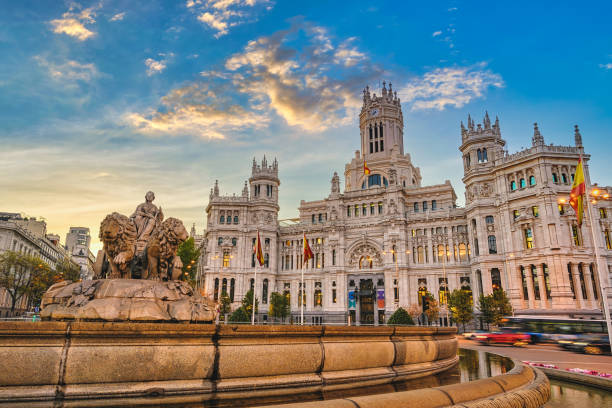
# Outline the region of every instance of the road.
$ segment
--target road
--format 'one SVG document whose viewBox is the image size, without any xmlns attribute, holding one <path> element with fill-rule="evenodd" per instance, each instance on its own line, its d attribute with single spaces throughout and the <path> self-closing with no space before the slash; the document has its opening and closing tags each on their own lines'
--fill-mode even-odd
<svg viewBox="0 0 612 408">
<path fill-rule="evenodd" d="M 549 364 L 553 364 L 561 369 L 570 368 L 581 368 L 603 372 L 612 373 L 612 356 L 602 356 L 579 354 L 563 350 L 555 345 L 551 344 L 545 344 L 529 345 L 521 347 L 502 345 L 490 346 L 484 345 L 472 340 L 467 340 L 459 338 L 459 347 L 484 351 L 500 355 L 511 357 L 522 361 L 526 361 Z"/>
</svg>

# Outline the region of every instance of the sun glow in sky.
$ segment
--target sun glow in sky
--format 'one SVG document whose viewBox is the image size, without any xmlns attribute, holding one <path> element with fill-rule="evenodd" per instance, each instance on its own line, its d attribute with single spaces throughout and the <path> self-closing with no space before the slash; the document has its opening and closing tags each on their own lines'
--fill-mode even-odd
<svg viewBox="0 0 612 408">
<path fill-rule="evenodd" d="M 189 230 L 193 222 L 201 234 L 209 190 L 218 178 L 222 194 L 240 194 L 254 157 L 279 158 L 281 218 L 296 217 L 300 199 L 315 200 L 327 196 L 333 171 L 340 173 L 359 147 L 358 113 L 361 105 L 361 90 L 368 84 L 376 93 L 384 79 L 392 83 L 402 101 L 405 126 L 405 149 L 422 172 L 424 185 L 451 181 L 463 204 L 459 124 L 470 112 L 479 122 L 487 109 L 492 117 L 498 116 L 510 153 L 530 145 L 535 121 L 548 144 L 573 144 L 573 125 L 579 123 L 587 153 L 592 154 L 592 181 L 610 185 L 609 135 L 612 128 L 612 35 L 609 28 L 610 2 L 494 2 L 466 1 L 412 2 L 225 0 L 145 1 L 105 0 L 72 2 L 4 1 L 0 20 L 0 210 L 47 218 L 49 232 L 59 233 L 64 238 L 70 226 L 89 226 L 96 241 L 100 220 L 114 210 L 129 216 L 148 190 L 153 190 L 166 216 L 181 217 Z"/>
</svg>

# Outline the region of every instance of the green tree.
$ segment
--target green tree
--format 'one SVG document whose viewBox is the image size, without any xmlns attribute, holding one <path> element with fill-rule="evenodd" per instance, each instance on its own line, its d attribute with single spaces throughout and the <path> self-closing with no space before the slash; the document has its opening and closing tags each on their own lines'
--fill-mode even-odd
<svg viewBox="0 0 612 408">
<path fill-rule="evenodd" d="M 438 319 L 440 311 L 439 303 L 430 292 L 427 292 L 425 296 L 426 297 L 425 301 L 427 302 L 427 310 L 425 310 L 425 314 L 427 317 L 429 325 L 430 324 Z"/>
<path fill-rule="evenodd" d="M 473 319 L 474 312 L 473 311 L 473 304 L 471 292 L 460 289 L 456 289 L 450 294 L 449 301 L 449 306 L 453 320 L 458 323 L 463 325 L 463 330 L 465 333 L 465 325 Z"/>
<path fill-rule="evenodd" d="M 492 294 L 485 296 L 481 295 L 479 299 L 479 306 L 482 320 L 487 323 L 487 325 L 493 324 L 494 325 L 499 325 L 503 317 L 512 313 L 512 307 L 506 293 L 501 289 L 496 289 Z"/>
<path fill-rule="evenodd" d="M 404 308 L 400 307 L 392 314 L 387 323 L 389 325 L 414 325 L 414 322 L 411 316 Z"/>
<path fill-rule="evenodd" d="M 223 291 L 220 298 L 220 307 L 219 311 L 221 316 L 225 319 L 225 315 L 231 312 L 231 300 L 226 291 Z"/>
<path fill-rule="evenodd" d="M 277 292 L 272 292 L 270 298 L 270 308 L 269 312 L 270 316 L 281 319 L 281 322 L 284 322 L 284 320 L 290 313 L 290 303 L 288 297 Z"/>
<path fill-rule="evenodd" d="M 36 256 L 26 255 L 18 252 L 10 251 L 6 251 L 0 254 L 0 286 L 6 290 L 11 300 L 11 312 L 14 312 L 17 303 L 26 295 L 29 299 L 30 304 L 37 304 L 48 287 L 61 279 L 55 279 L 55 275 L 47 264 L 43 260 Z"/>
<path fill-rule="evenodd" d="M 177 255 L 180 257 L 183 264 L 182 273 L 179 280 L 187 281 L 192 287 L 196 287 L 196 278 L 198 261 L 200 254 L 200 250 L 196 248 L 194 238 L 190 237 L 180 245 L 177 250 Z"/>
<path fill-rule="evenodd" d="M 68 258 L 65 258 L 57 264 L 55 270 L 56 274 L 60 276 L 62 280 L 69 280 L 73 282 L 77 282 L 81 279 L 80 275 L 81 271 L 79 266 Z"/>
<path fill-rule="evenodd" d="M 248 315 L 251 316 L 252 312 L 253 298 L 253 291 L 252 289 L 247 292 L 242 300 L 242 306 L 241 306 Z M 257 315 L 258 311 L 259 300 L 256 300 L 255 308 L 255 312 Z"/>
<path fill-rule="evenodd" d="M 237 309 L 230 315 L 228 320 L 231 322 L 250 322 L 252 317 L 248 314 L 247 314 L 243 307 L 240 307 Z"/>
</svg>

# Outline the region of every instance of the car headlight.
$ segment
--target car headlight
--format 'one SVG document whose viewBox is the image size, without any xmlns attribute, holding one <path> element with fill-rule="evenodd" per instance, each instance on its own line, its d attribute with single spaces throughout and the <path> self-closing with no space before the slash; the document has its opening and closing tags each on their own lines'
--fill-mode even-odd
<svg viewBox="0 0 612 408">
<path fill-rule="evenodd" d="M 477 337 L 475 338 L 481 339 L 485 339 L 488 337 L 486 336 L 479 335 L 474 337 Z"/>
</svg>

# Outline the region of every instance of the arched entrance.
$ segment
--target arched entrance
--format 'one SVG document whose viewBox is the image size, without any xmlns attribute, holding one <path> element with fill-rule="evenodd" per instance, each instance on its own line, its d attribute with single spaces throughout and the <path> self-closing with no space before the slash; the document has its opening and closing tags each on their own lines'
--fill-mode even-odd
<svg viewBox="0 0 612 408">
<path fill-rule="evenodd" d="M 359 285 L 359 291 L 358 293 L 360 309 L 360 324 L 365 324 L 367 325 L 374 324 L 374 302 L 375 296 L 374 287 L 372 279 L 361 279 Z"/>
</svg>

